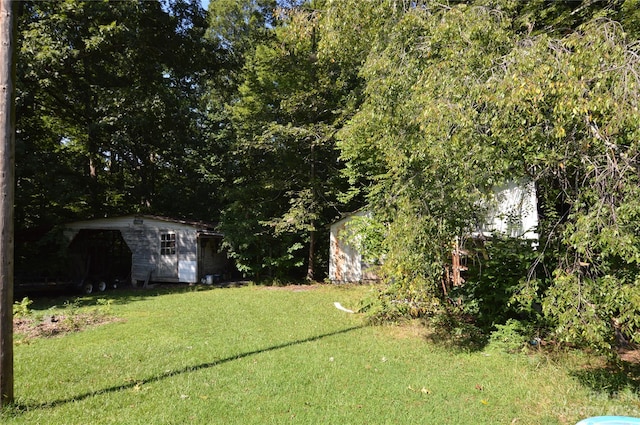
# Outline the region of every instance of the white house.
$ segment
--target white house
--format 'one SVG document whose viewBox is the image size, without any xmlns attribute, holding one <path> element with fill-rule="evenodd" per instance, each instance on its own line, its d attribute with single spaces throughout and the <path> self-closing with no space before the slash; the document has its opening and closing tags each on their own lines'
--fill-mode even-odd
<svg viewBox="0 0 640 425">
<path fill-rule="evenodd" d="M 495 188 L 493 205 L 489 210 L 486 219 L 486 224 L 481 227 L 480 231 L 486 236 L 490 236 L 497 232 L 505 235 L 509 237 L 526 239 L 531 240 L 537 240 L 539 236 L 536 229 L 538 225 L 537 199 L 535 185 L 533 181 L 523 183 L 509 182 L 501 186 Z"/>
</svg>

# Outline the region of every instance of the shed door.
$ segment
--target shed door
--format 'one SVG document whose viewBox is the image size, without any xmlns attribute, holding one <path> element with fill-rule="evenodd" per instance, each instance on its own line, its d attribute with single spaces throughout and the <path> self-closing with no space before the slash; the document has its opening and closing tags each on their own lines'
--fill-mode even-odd
<svg viewBox="0 0 640 425">
<path fill-rule="evenodd" d="M 177 236 L 175 232 L 164 232 L 160 234 L 160 253 L 157 271 L 157 277 L 161 278 L 168 277 L 177 277 L 178 273 Z"/>
</svg>

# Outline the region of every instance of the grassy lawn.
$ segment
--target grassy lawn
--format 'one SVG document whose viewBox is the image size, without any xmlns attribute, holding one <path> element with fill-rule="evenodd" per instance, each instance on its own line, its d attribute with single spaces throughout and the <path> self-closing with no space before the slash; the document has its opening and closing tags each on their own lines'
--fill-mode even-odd
<svg viewBox="0 0 640 425">
<path fill-rule="evenodd" d="M 587 360 L 573 356 L 560 362 L 548 360 L 545 355 L 512 355 L 491 351 L 452 350 L 429 341 L 420 326 L 386 327 L 364 326 L 362 317 L 337 310 L 332 303 L 338 301 L 347 307 L 354 307 L 367 288 L 326 286 L 275 288 L 249 286 L 240 288 L 188 290 L 169 293 L 153 290 L 109 293 L 81 299 L 79 310 L 98 304 L 105 308 L 100 298 L 110 297 L 108 311 L 119 320 L 51 338 L 15 339 L 15 382 L 16 406 L 5 410 L 0 416 L 3 424 L 355 424 L 572 424 L 587 416 L 610 414 L 640 416 L 640 403 L 637 388 L 597 368 L 586 368 Z M 36 313 L 47 314 L 54 310 L 37 310 L 49 306 L 32 306 Z"/>
</svg>

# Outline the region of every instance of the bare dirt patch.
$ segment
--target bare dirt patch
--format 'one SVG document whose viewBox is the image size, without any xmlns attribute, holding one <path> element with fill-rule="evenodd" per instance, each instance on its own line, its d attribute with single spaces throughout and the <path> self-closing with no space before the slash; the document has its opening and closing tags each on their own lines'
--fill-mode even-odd
<svg viewBox="0 0 640 425">
<path fill-rule="evenodd" d="M 15 318 L 13 322 L 14 328 L 14 332 L 21 340 L 29 340 L 34 338 L 47 337 L 52 337 L 73 332 L 78 332 L 90 327 L 117 321 L 120 319 L 106 315 L 90 313 L 85 314 L 63 315 L 54 315 L 46 316 L 40 320 L 30 317 L 25 317 Z"/>
<path fill-rule="evenodd" d="M 619 356 L 621 360 L 627 363 L 638 366 L 640 365 L 640 349 L 635 347 L 631 349 L 623 349 L 619 351 Z"/>
</svg>

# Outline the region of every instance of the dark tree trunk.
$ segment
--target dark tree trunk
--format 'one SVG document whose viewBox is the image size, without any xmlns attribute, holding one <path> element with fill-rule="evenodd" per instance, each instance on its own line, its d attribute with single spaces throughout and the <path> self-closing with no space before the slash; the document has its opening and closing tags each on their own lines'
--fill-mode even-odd
<svg viewBox="0 0 640 425">
<path fill-rule="evenodd" d="M 309 281 L 313 281 L 315 276 L 314 270 L 315 254 L 315 247 L 316 231 L 312 230 L 310 233 L 309 249 L 308 262 L 307 274 L 306 279 Z"/>
</svg>

